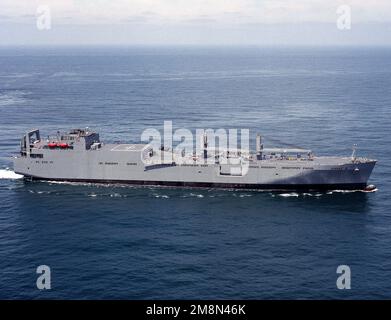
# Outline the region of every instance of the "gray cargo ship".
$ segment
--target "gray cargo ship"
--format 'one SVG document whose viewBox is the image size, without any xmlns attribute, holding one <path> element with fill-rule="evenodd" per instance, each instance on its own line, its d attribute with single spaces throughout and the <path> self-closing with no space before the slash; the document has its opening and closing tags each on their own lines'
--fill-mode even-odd
<svg viewBox="0 0 391 320">
<path fill-rule="evenodd" d="M 99 134 L 86 129 L 75 129 L 66 134 L 58 134 L 55 138 L 41 139 L 39 130 L 34 130 L 25 134 L 21 140 L 20 153 L 14 157 L 14 171 L 30 180 L 41 180 L 104 183 L 125 183 L 141 185 L 151 185 L 216 188 L 235 188 L 270 190 L 371 190 L 373 186 L 368 186 L 367 182 L 377 161 L 355 156 L 355 149 L 350 157 L 316 157 L 311 150 L 302 149 L 264 148 L 261 142 L 261 137 L 257 135 L 255 152 L 240 150 L 223 150 L 213 154 L 213 160 L 209 154 L 207 139 L 204 139 L 203 152 L 179 156 L 172 151 L 161 148 L 159 154 L 152 150 L 148 144 L 106 144 L 100 141 Z M 234 158 L 237 161 L 226 161 Z"/>
</svg>

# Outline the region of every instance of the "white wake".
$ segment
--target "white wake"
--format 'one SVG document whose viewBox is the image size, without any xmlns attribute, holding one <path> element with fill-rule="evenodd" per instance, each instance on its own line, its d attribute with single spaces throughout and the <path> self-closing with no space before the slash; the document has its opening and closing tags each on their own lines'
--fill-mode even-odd
<svg viewBox="0 0 391 320">
<path fill-rule="evenodd" d="M 17 174 L 13 171 L 8 169 L 0 169 L 0 179 L 8 179 L 12 180 L 15 179 L 19 179 L 23 178 L 23 175 Z"/>
</svg>

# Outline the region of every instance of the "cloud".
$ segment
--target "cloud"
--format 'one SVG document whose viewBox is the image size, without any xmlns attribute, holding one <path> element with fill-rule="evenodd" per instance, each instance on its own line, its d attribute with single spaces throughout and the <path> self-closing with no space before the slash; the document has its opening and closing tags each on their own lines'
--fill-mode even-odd
<svg viewBox="0 0 391 320">
<path fill-rule="evenodd" d="M 246 44 L 280 43 L 284 44 L 305 43 L 311 44 L 326 41 L 325 35 L 329 35 L 328 42 L 360 43 L 362 37 L 367 43 L 391 43 L 389 36 L 391 21 L 391 0 L 385 0 L 0 0 L 0 44 L 19 43 L 116 43 L 121 44 L 168 43 L 221 43 L 226 44 L 235 43 Z M 46 33 L 37 31 L 34 19 L 39 5 L 49 5 L 52 17 L 52 29 Z M 337 9 L 340 5 L 350 5 L 352 15 L 352 31 L 344 34 L 336 29 Z"/>
<path fill-rule="evenodd" d="M 120 20 L 124 22 L 125 23 L 147 23 L 149 19 L 148 20 L 148 16 L 142 15 L 134 15 L 136 16 L 131 16 L 122 20 Z"/>
<path fill-rule="evenodd" d="M 2 0 L 0 4 L 0 11 L 3 15 L 10 16 L 31 15 L 36 13 L 37 7 L 43 3 L 51 8 L 53 19 L 63 22 L 70 23 L 65 17 L 72 16 L 73 23 L 116 23 L 120 21 L 127 22 L 129 17 L 138 17 L 138 22 L 151 23 L 158 23 L 167 22 L 172 23 L 186 21 L 196 23 L 211 22 L 222 23 L 263 23 L 268 24 L 306 22 L 331 22 L 335 20 L 337 6 L 346 4 L 351 6 L 355 22 L 391 22 L 391 1 L 387 0 L 274 0 L 49 0 L 45 1 L 37 0 Z"/>
</svg>

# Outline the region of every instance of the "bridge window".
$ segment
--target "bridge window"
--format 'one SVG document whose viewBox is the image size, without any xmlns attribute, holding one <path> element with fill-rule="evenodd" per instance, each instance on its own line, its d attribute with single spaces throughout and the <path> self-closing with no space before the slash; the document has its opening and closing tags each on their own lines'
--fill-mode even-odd
<svg viewBox="0 0 391 320">
<path fill-rule="evenodd" d="M 33 158 L 43 158 L 43 154 L 30 154 L 30 157 Z"/>
</svg>

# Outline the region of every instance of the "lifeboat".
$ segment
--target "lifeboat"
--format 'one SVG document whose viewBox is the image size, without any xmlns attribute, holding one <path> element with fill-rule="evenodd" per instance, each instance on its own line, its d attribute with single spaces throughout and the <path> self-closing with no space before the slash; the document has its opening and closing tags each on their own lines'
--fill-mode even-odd
<svg viewBox="0 0 391 320">
<path fill-rule="evenodd" d="M 57 146 L 63 149 L 65 149 L 69 147 L 70 146 L 66 143 L 58 143 Z"/>
<path fill-rule="evenodd" d="M 48 147 L 50 148 L 54 148 L 57 147 L 57 143 L 53 142 L 49 142 L 51 143 L 48 143 Z"/>
</svg>

